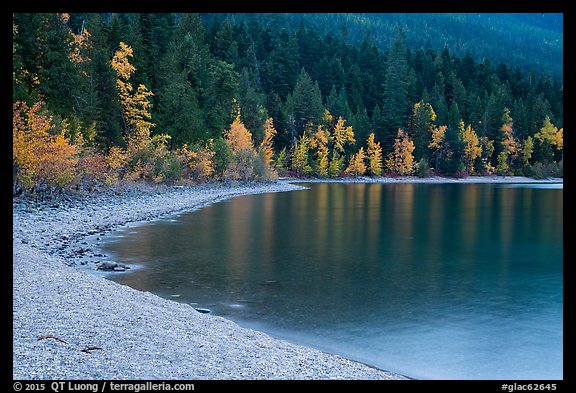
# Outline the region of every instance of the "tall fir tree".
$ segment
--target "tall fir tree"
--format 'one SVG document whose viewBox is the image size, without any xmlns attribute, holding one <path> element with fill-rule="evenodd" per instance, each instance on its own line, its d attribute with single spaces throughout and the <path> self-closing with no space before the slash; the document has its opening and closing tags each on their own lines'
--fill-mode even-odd
<svg viewBox="0 0 576 393">
<path fill-rule="evenodd" d="M 408 108 L 407 93 L 407 76 L 408 70 L 406 53 L 405 34 L 402 30 L 398 30 L 397 34 L 388 51 L 386 65 L 387 69 L 386 73 L 384 91 L 384 99 L 382 108 L 384 117 L 386 121 L 386 127 L 382 142 L 385 150 L 391 147 L 396 136 L 397 129 L 405 126 L 406 122 Z"/>
</svg>

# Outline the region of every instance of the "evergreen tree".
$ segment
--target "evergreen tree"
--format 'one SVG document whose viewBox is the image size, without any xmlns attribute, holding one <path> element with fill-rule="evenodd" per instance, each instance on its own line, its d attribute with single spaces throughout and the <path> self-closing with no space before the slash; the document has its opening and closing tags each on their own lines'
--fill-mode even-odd
<svg viewBox="0 0 576 393">
<path fill-rule="evenodd" d="M 202 89 L 199 97 L 201 105 L 204 109 L 204 121 L 210 137 L 217 137 L 230 121 L 234 116 L 232 112 L 233 106 L 233 102 L 235 101 L 238 87 L 238 74 L 234 69 L 233 65 L 218 59 L 212 59 L 208 64 L 207 68 L 208 74 L 208 83 L 206 87 Z"/>
<path fill-rule="evenodd" d="M 294 117 L 294 126 L 297 135 L 301 135 L 306 127 L 310 124 L 312 128 L 320 123 L 324 112 L 320 90 L 317 82 L 312 81 L 308 73 L 303 68 L 300 72 L 291 96 L 292 100 L 287 109 Z"/>
<path fill-rule="evenodd" d="M 248 69 L 244 67 L 239 77 L 238 86 L 239 87 L 238 96 L 239 103 L 241 108 L 242 120 L 246 127 L 251 130 L 256 142 L 259 143 L 264 137 L 264 121 L 269 117 L 266 109 L 266 99 L 265 95 L 256 91 L 256 85 L 255 78 L 249 74 Z"/>
<path fill-rule="evenodd" d="M 416 162 L 425 157 L 429 143 L 430 143 L 431 131 L 434 125 L 436 118 L 436 113 L 430 104 L 424 101 L 420 101 L 414 104 L 412 114 L 409 120 L 409 128 L 407 129 L 407 133 L 414 142 L 415 146 L 414 155 Z"/>
<path fill-rule="evenodd" d="M 87 55 L 90 59 L 87 72 L 89 87 L 94 94 L 90 103 L 92 115 L 85 120 L 96 122 L 96 142 L 107 148 L 122 144 L 122 121 L 119 102 L 115 87 L 116 79 L 115 71 L 110 65 L 112 49 L 108 41 L 108 27 L 103 20 L 100 14 L 95 13 L 89 15 L 85 27 L 91 34 L 90 38 L 91 44 L 87 49 Z"/>
<path fill-rule="evenodd" d="M 464 144 L 461 138 L 465 130 L 463 121 L 460 121 L 458 128 L 454 129 L 454 128 L 447 127 L 443 145 L 443 158 L 440 162 L 439 168 L 442 173 L 449 176 L 453 176 L 461 172 L 465 171 L 465 167 L 463 155 L 464 155 Z"/>
<path fill-rule="evenodd" d="M 201 104 L 201 94 L 203 87 L 209 84 L 208 65 L 210 60 L 209 52 L 204 39 L 204 33 L 199 16 L 195 14 L 185 14 L 179 21 L 172 39 L 165 50 L 164 61 L 158 65 L 162 71 L 158 76 L 159 83 L 157 112 L 158 128 L 172 136 L 172 143 L 179 147 L 185 143 L 190 144 L 207 141 L 211 135 L 208 131 L 205 119 L 207 115 Z"/>
<path fill-rule="evenodd" d="M 407 74 L 408 70 L 407 65 L 405 40 L 403 31 L 399 30 L 388 52 L 386 65 L 387 67 L 384 92 L 384 99 L 382 108 L 384 117 L 387 125 L 383 139 L 384 146 L 391 146 L 397 129 L 405 126 L 408 108 L 407 93 Z"/>
</svg>

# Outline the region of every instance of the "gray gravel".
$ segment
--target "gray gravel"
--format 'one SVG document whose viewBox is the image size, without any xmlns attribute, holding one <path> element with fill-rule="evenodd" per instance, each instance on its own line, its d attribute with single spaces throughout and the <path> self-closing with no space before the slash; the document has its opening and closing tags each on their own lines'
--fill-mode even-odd
<svg viewBox="0 0 576 393">
<path fill-rule="evenodd" d="M 162 186 L 127 190 L 117 193 L 108 192 L 84 199 L 67 200 L 56 205 L 30 209 L 15 201 L 13 207 L 13 379 L 177 379 L 181 380 L 214 379 L 406 379 L 401 376 L 334 355 L 277 339 L 263 333 L 242 327 L 221 317 L 199 313 L 190 306 L 161 298 L 150 293 L 135 290 L 77 268 L 77 249 L 89 235 L 103 233 L 117 227 L 191 210 L 237 195 L 294 190 L 300 188 L 282 181 L 277 183 L 230 187 L 218 185 L 176 188 Z"/>
</svg>

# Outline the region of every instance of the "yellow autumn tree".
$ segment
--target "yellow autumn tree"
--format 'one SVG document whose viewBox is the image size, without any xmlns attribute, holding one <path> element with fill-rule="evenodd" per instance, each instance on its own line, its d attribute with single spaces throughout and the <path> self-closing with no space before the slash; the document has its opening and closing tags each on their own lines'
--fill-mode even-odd
<svg viewBox="0 0 576 393">
<path fill-rule="evenodd" d="M 329 158 L 328 133 L 321 124 L 317 129 L 312 135 L 310 139 L 310 148 L 315 150 L 316 158 L 314 162 L 314 169 L 317 175 L 324 177 L 328 176 Z M 325 113 L 329 113 L 326 110 Z"/>
<path fill-rule="evenodd" d="M 442 158 L 443 152 L 444 143 L 447 126 L 443 125 L 444 126 L 439 126 L 431 128 L 431 140 L 428 147 L 432 152 L 432 154 L 435 158 L 435 170 L 438 170 L 439 164 Z"/>
<path fill-rule="evenodd" d="M 105 157 L 105 163 L 107 168 L 104 183 L 108 185 L 114 185 L 118 183 L 124 175 L 126 171 L 126 167 L 128 159 L 125 149 L 117 146 L 112 146 L 108 152 Z"/>
<path fill-rule="evenodd" d="M 528 136 L 522 145 L 521 156 L 522 162 L 524 166 L 529 166 L 529 162 L 532 157 L 534 148 L 533 138 L 530 136 Z"/>
<path fill-rule="evenodd" d="M 474 162 L 482 153 L 482 148 L 478 136 L 474 130 L 473 130 L 471 125 L 469 125 L 462 134 L 461 138 L 464 143 L 464 158 L 466 170 L 466 174 L 470 174 L 474 172 Z"/>
<path fill-rule="evenodd" d="M 546 116 L 543 122 L 543 126 L 534 136 L 536 140 L 538 140 L 542 153 L 545 157 L 542 158 L 552 161 L 553 159 L 553 153 L 551 148 L 555 146 L 559 151 L 563 151 L 563 127 L 559 130 L 551 121 L 550 117 Z"/>
<path fill-rule="evenodd" d="M 556 133 L 554 136 L 554 140 L 553 144 L 560 150 L 562 151 L 563 149 L 563 128 L 560 128 Z"/>
<path fill-rule="evenodd" d="M 274 127 L 273 123 L 273 119 L 271 118 L 266 119 L 264 123 L 264 137 L 259 147 L 259 154 L 264 166 L 262 175 L 266 178 L 272 179 L 277 178 L 278 175 L 274 167 L 273 162 L 274 151 L 273 148 L 273 138 L 277 135 L 277 131 Z"/>
<path fill-rule="evenodd" d="M 334 149 L 339 153 L 343 153 L 346 145 L 356 143 L 352 126 L 346 126 L 346 121 L 340 116 L 334 128 L 331 138 L 333 142 Z"/>
<path fill-rule="evenodd" d="M 366 159 L 365 154 L 363 147 L 361 147 L 356 154 L 351 155 L 348 166 L 345 171 L 346 174 L 354 176 L 360 176 L 365 174 L 366 170 L 365 159 Z"/>
<path fill-rule="evenodd" d="M 390 171 L 399 175 L 409 175 L 413 173 L 414 167 L 414 159 L 413 152 L 415 147 L 414 144 L 403 130 L 399 128 L 394 143 L 393 151 L 389 153 L 386 162 L 386 168 Z"/>
<path fill-rule="evenodd" d="M 265 120 L 264 127 L 264 138 L 260 144 L 259 149 L 262 155 L 265 165 L 271 166 L 272 162 L 272 158 L 274 154 L 273 148 L 273 144 L 272 139 L 276 136 L 277 132 L 273 124 L 273 120 L 271 117 Z"/>
<path fill-rule="evenodd" d="M 293 147 L 293 151 L 291 157 L 291 168 L 293 173 L 295 177 L 300 177 L 304 175 L 309 175 L 312 171 L 309 161 L 310 138 L 305 133 L 300 139 L 296 141 Z"/>
<path fill-rule="evenodd" d="M 136 69 L 129 61 L 133 56 L 133 51 L 131 47 L 120 41 L 119 48 L 115 53 L 111 63 L 113 68 L 117 74 L 116 85 L 122 110 L 122 117 L 127 136 L 129 148 L 139 149 L 146 146 L 150 141 L 150 133 L 154 125 L 151 121 L 151 114 L 150 112 L 152 105 L 150 98 L 154 94 L 147 89 L 145 85 L 141 84 L 137 87 L 135 91 L 130 81 L 132 75 Z"/>
<path fill-rule="evenodd" d="M 254 165 L 257 158 L 257 154 L 253 145 L 252 134 L 245 126 L 240 119 L 240 114 L 238 113 L 230 128 L 224 132 L 225 139 L 232 153 L 232 157 L 230 162 L 224 173 L 224 178 L 229 179 L 246 181 L 254 177 Z"/>
<path fill-rule="evenodd" d="M 379 142 L 375 142 L 375 134 L 371 133 L 367 140 L 367 146 L 368 164 L 368 169 L 372 175 L 380 176 L 382 172 L 382 149 Z"/>
<path fill-rule="evenodd" d="M 185 144 L 174 152 L 175 156 L 177 157 L 181 167 L 188 172 L 184 175 L 191 178 L 196 182 L 203 183 L 209 180 L 209 178 L 215 173 L 213 159 L 215 153 L 211 148 L 210 143 L 205 146 L 195 146 L 190 150 L 187 144 Z"/>
<path fill-rule="evenodd" d="M 225 131 L 224 135 L 228 144 L 230 147 L 233 154 L 236 154 L 242 151 L 247 150 L 253 150 L 253 145 L 252 136 L 251 132 L 247 129 L 240 119 L 240 115 L 238 114 L 228 130 Z"/>
<path fill-rule="evenodd" d="M 22 192 L 27 195 L 35 195 L 42 198 L 55 196 L 68 187 L 72 185 L 75 179 L 79 151 L 76 145 L 72 145 L 66 135 L 66 128 L 54 133 L 53 116 L 44 110 L 42 101 L 37 103 L 30 107 L 25 103 L 15 102 L 13 108 L 13 193 Z"/>
<path fill-rule="evenodd" d="M 543 123 L 543 127 L 535 135 L 536 139 L 543 143 L 547 142 L 554 146 L 562 148 L 563 146 L 563 128 L 559 130 L 554 125 L 550 119 L 547 115 Z"/>
<path fill-rule="evenodd" d="M 508 153 L 510 157 L 516 157 L 518 148 L 518 143 L 514 137 L 513 128 L 513 120 L 510 115 L 510 111 L 508 108 L 504 108 L 504 113 L 502 117 L 503 124 L 500 129 L 501 133 L 501 142 L 502 146 Z"/>
<path fill-rule="evenodd" d="M 70 60 L 74 63 L 82 63 L 92 60 L 86 56 L 86 50 L 91 46 L 90 39 L 91 35 L 85 27 L 85 23 L 83 22 L 79 33 L 77 34 L 70 30 L 69 29 L 69 34 L 73 37 L 70 43 L 71 49 L 69 55 Z"/>
</svg>

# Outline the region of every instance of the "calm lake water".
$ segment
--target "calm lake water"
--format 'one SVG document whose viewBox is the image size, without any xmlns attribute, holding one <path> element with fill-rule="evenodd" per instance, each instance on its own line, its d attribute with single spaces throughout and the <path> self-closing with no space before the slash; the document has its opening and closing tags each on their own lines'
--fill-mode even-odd
<svg viewBox="0 0 576 393">
<path fill-rule="evenodd" d="M 139 269 L 110 276 L 112 280 L 161 296 L 205 308 L 245 326 L 261 330 L 275 336 L 317 348 L 419 379 L 561 379 L 563 375 L 563 185 L 431 184 L 308 184 L 309 190 L 237 197 L 190 213 L 119 231 L 105 237 L 104 251 L 120 262 L 141 265 Z"/>
</svg>

